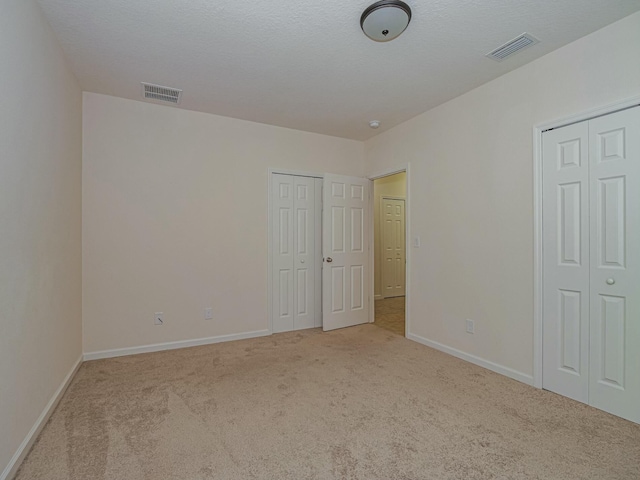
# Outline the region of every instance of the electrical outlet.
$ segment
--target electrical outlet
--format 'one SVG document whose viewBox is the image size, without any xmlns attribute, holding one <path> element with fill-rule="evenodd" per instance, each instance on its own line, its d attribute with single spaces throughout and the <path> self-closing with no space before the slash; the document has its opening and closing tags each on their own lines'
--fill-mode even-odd
<svg viewBox="0 0 640 480">
<path fill-rule="evenodd" d="M 163 325 L 164 322 L 163 317 L 163 312 L 156 312 L 154 316 L 154 324 L 157 325 Z"/>
<path fill-rule="evenodd" d="M 211 307 L 207 307 L 206 309 L 205 307 L 204 316 L 205 320 L 212 320 L 213 318 L 213 310 Z"/>
<path fill-rule="evenodd" d="M 474 321 L 469 319 L 467 319 L 466 322 L 466 332 L 472 334 L 476 333 L 475 332 Z"/>
</svg>

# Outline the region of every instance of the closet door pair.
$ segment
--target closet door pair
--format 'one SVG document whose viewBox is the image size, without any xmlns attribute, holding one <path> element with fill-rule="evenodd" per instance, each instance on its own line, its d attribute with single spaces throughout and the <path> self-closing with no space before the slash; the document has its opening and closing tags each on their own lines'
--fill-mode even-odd
<svg viewBox="0 0 640 480">
<path fill-rule="evenodd" d="M 636 422 L 640 422 L 640 106 L 548 131 L 543 133 L 543 387 L 547 389 Z"/>
</svg>

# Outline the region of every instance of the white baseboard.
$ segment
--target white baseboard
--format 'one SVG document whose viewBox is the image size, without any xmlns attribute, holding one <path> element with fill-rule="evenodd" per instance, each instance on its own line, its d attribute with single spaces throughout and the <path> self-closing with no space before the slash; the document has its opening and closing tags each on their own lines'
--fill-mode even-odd
<svg viewBox="0 0 640 480">
<path fill-rule="evenodd" d="M 411 333 L 408 333 L 407 338 L 440 351 L 456 357 L 479 366 L 529 385 L 534 385 L 533 376 L 532 376 L 476 356 L 466 353 L 462 351 Z"/>
<path fill-rule="evenodd" d="M 238 340 L 267 336 L 272 333 L 268 330 L 261 330 L 235 334 L 223 335 L 219 336 L 155 344 L 133 347 L 99 351 L 84 353 L 83 357 L 85 361 L 117 357 L 144 353 L 148 353 L 169 350 L 205 345 Z"/>
<path fill-rule="evenodd" d="M 385 298 L 381 295 L 377 294 L 374 295 L 374 300 L 379 300 Z"/>
<path fill-rule="evenodd" d="M 82 363 L 83 359 L 81 355 L 47 404 L 35 423 L 22 442 L 6 467 L 0 475 L 0 480 L 9 480 L 13 478 L 27 454 L 28 454 L 32 446 L 58 404 L 79 368 Z"/>
</svg>

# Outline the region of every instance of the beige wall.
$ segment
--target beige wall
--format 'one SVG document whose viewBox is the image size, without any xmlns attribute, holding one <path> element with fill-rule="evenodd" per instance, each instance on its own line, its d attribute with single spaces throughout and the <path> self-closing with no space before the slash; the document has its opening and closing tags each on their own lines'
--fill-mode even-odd
<svg viewBox="0 0 640 480">
<path fill-rule="evenodd" d="M 4 0 L 0 5 L 0 83 L 3 93 L 0 97 L 0 222 L 2 229 L 0 244 L 0 394 L 0 477 L 18 448 L 81 355 L 81 90 L 69 70 L 58 44 L 35 2 L 31 0 Z"/>
<path fill-rule="evenodd" d="M 363 176 L 364 170 L 363 143 L 359 142 L 101 95 L 84 93 L 83 223 L 83 312 L 85 352 L 90 352 L 264 330 L 268 328 L 267 287 L 267 195 L 269 167 Z M 165 325 L 154 327 L 153 316 L 156 311 L 164 311 Z M 204 307 L 213 307 L 214 320 L 204 321 Z"/>
<path fill-rule="evenodd" d="M 373 194 L 374 198 L 374 290 L 376 298 L 382 295 L 382 267 L 383 263 L 382 252 L 381 218 L 381 199 L 383 196 L 400 197 L 406 197 L 406 173 L 403 172 L 374 180 Z"/>
<path fill-rule="evenodd" d="M 365 147 L 368 173 L 372 173 L 407 162 L 411 164 L 410 193 L 412 236 L 421 235 L 422 248 L 412 248 L 410 305 L 412 334 L 504 366 L 528 376 L 533 374 L 533 194 L 532 129 L 534 125 L 628 98 L 640 94 L 640 14 L 634 14 L 409 121 L 366 142 Z M 465 333 L 465 319 L 475 319 L 476 334 Z"/>
</svg>

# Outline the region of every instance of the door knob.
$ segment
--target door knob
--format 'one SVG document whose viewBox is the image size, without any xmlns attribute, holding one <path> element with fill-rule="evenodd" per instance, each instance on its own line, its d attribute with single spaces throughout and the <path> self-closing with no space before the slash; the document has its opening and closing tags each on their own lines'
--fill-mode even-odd
<svg viewBox="0 0 640 480">
<path fill-rule="evenodd" d="M 300 260 L 301 263 L 305 263 L 305 260 L 303 259 Z"/>
<path fill-rule="evenodd" d="M 328 262 L 326 263 L 331 263 L 333 261 L 331 257 L 327 257 L 326 261 Z"/>
<path fill-rule="evenodd" d="M 613 278 L 608 278 L 606 281 L 606 282 L 608 285 L 612 285 L 615 284 L 615 279 Z"/>
</svg>

